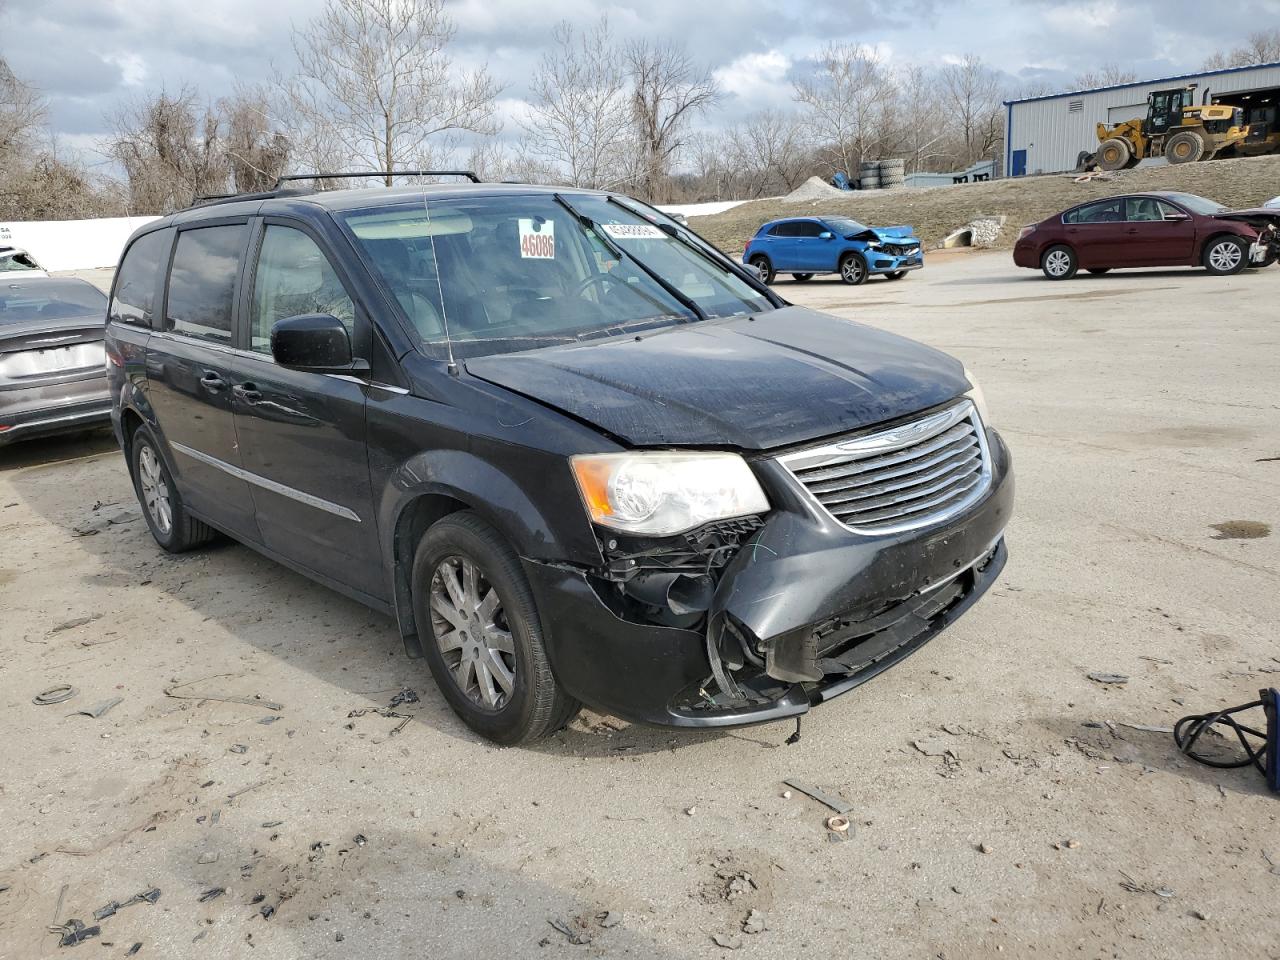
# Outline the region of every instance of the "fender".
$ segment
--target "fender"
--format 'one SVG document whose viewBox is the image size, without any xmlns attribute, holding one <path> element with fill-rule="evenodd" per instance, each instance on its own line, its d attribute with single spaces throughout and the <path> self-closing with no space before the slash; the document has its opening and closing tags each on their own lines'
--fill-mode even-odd
<svg viewBox="0 0 1280 960">
<path fill-rule="evenodd" d="M 604 562 L 564 460 L 559 461 L 564 472 L 563 485 L 548 476 L 546 483 L 529 484 L 529 476 L 554 472 L 550 464 L 511 463 L 526 476 L 522 486 L 504 468 L 472 451 L 438 449 L 417 454 L 388 475 L 380 492 L 378 516 L 384 567 L 389 573 L 398 623 L 408 656 L 421 656 L 421 647 L 411 603 L 411 579 L 413 558 L 422 535 L 434 521 L 458 509 L 472 509 L 503 535 L 521 558 L 597 565 Z M 574 512 L 582 518 L 576 524 L 569 515 L 547 519 L 561 510 Z M 542 494 L 536 503 L 529 490 Z"/>
</svg>

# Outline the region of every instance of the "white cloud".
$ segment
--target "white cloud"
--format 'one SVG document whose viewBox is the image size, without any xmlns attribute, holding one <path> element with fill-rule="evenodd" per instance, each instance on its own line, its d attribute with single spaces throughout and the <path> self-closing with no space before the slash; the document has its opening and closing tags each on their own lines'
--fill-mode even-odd
<svg viewBox="0 0 1280 960">
<path fill-rule="evenodd" d="M 713 74 L 722 91 L 759 107 L 774 106 L 791 99 L 792 91 L 787 76 L 792 64 L 791 59 L 780 51 L 770 50 L 762 53 L 748 53 L 715 70 Z"/>
</svg>

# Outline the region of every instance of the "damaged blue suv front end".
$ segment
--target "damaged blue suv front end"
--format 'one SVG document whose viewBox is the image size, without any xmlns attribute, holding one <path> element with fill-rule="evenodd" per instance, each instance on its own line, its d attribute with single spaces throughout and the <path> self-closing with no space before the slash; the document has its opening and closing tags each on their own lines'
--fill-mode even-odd
<svg viewBox="0 0 1280 960">
<path fill-rule="evenodd" d="M 924 266 L 923 245 L 911 226 L 868 227 L 848 217 L 791 217 L 765 223 L 747 245 L 743 259 L 765 283 L 771 283 L 779 273 L 790 273 L 795 280 L 804 281 L 820 274 L 837 274 L 844 283 L 857 285 L 876 275 L 895 281 Z"/>
</svg>

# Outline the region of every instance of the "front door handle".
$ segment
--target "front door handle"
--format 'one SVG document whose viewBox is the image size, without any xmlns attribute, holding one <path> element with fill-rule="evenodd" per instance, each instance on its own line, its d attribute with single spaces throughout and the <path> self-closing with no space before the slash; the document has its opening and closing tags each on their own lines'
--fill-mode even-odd
<svg viewBox="0 0 1280 960">
<path fill-rule="evenodd" d="M 232 392 L 237 398 L 249 403 L 255 403 L 261 400 L 263 396 L 259 389 L 252 382 L 244 382 L 246 383 L 237 384 L 232 387 Z"/>
<path fill-rule="evenodd" d="M 221 392 L 226 386 L 226 381 L 217 373 L 213 371 L 206 371 L 200 382 L 201 386 L 210 392 L 214 393 Z"/>
</svg>

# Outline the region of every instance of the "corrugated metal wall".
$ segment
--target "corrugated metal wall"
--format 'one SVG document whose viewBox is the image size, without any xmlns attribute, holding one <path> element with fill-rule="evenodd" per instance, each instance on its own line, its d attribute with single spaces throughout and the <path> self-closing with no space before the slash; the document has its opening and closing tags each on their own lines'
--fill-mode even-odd
<svg viewBox="0 0 1280 960">
<path fill-rule="evenodd" d="M 1097 149 L 1096 122 L 1115 123 L 1132 117 L 1145 115 L 1147 95 L 1152 91 L 1179 86 L 1194 82 L 1198 83 L 1197 100 L 1203 97 L 1206 87 L 1212 96 L 1269 88 L 1280 87 L 1280 63 L 1160 80 L 1146 83 L 1009 103 L 1006 169 L 1015 170 L 1019 167 L 1013 160 L 1013 151 L 1026 150 L 1026 174 L 1058 172 L 1073 169 L 1080 151 Z"/>
</svg>

